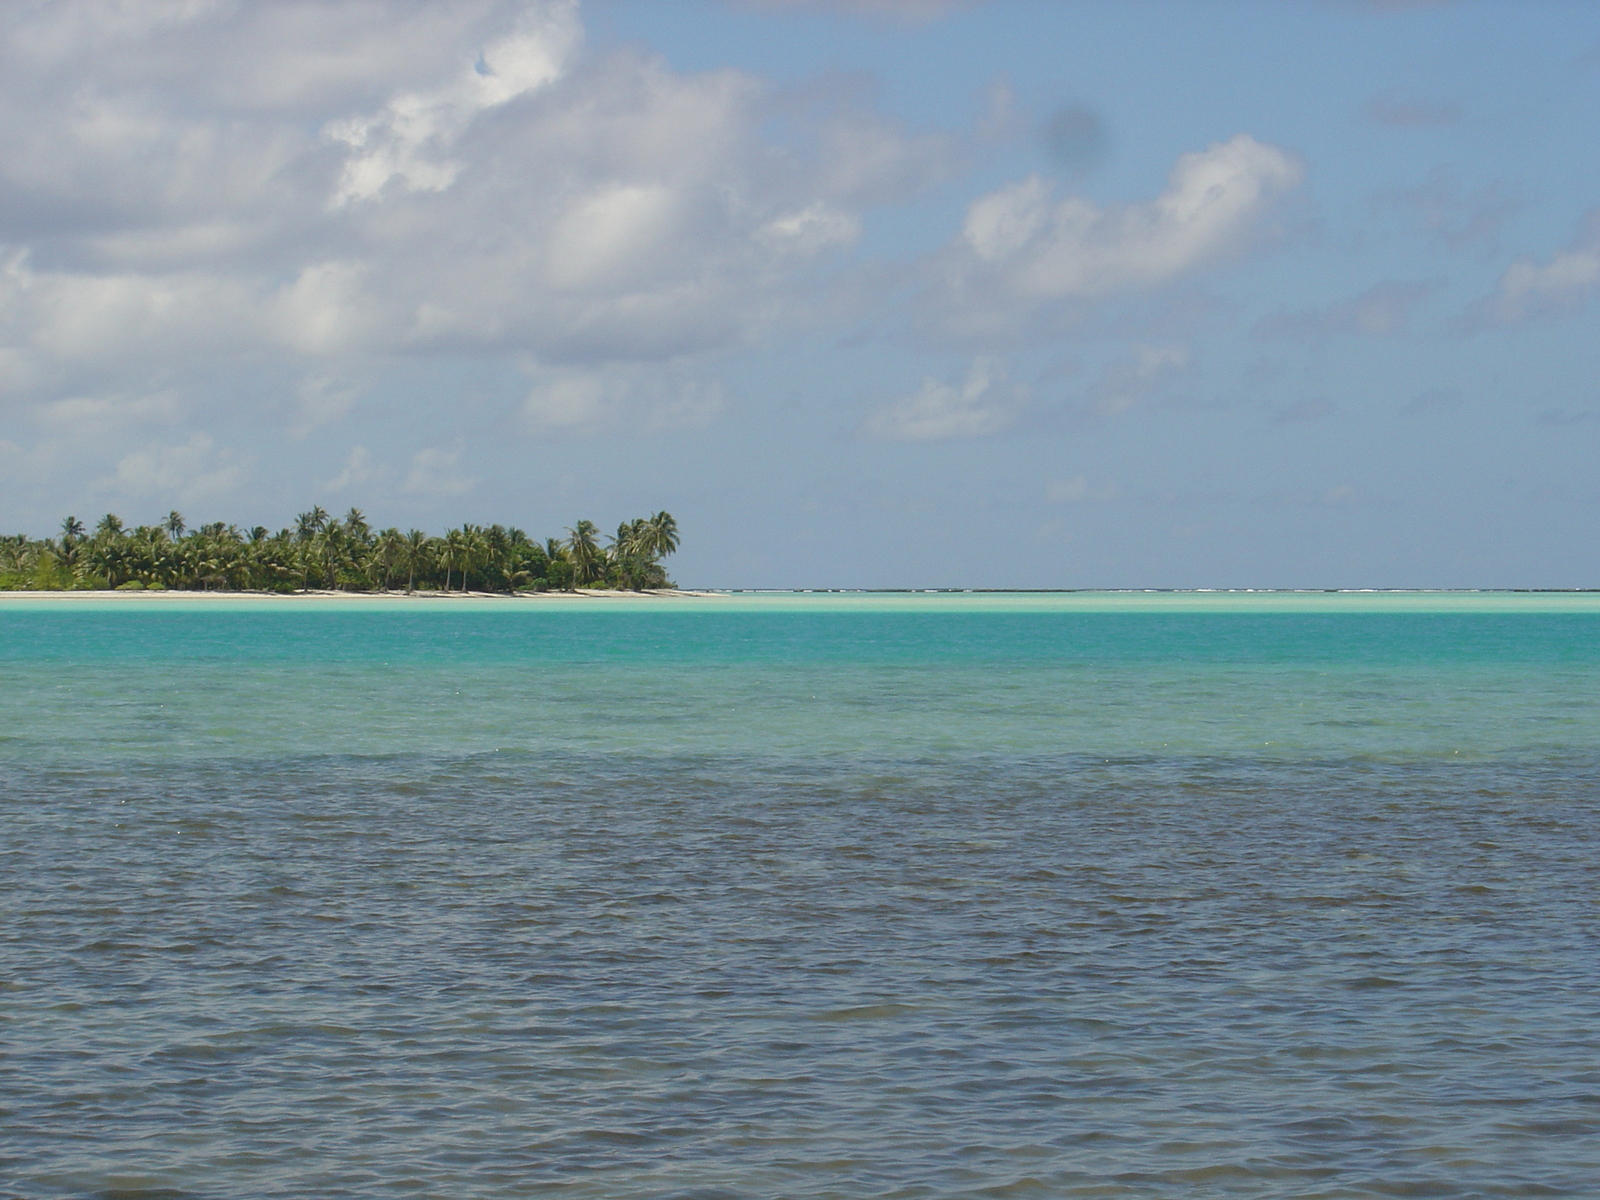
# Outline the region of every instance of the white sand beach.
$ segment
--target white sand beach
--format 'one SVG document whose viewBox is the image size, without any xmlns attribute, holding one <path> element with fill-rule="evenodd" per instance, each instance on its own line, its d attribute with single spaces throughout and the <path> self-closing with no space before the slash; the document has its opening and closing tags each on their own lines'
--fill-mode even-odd
<svg viewBox="0 0 1600 1200">
<path fill-rule="evenodd" d="M 631 590 L 611 589 L 582 589 L 563 591 L 505 593 L 470 591 L 412 591 L 362 592 L 313 589 L 288 593 L 251 591 L 133 590 L 30 590 L 0 591 L 0 603 L 10 600 L 78 602 L 112 600 L 148 603 L 211 601 L 304 601 L 395 602 L 451 600 L 517 602 L 707 598 L 726 598 L 726 593 L 676 589 Z"/>
</svg>

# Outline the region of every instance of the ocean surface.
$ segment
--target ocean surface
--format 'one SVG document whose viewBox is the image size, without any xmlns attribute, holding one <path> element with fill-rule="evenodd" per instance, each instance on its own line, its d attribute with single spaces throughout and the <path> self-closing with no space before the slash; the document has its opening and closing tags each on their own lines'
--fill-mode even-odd
<svg viewBox="0 0 1600 1200">
<path fill-rule="evenodd" d="M 1600 595 L 1086 595 L 752 596 L 674 601 L 0 601 L 0 1197 L 579 1197 L 584 1198 L 1258 1197 L 1273 1198 L 1596 1196 L 1600 1186 Z"/>
</svg>

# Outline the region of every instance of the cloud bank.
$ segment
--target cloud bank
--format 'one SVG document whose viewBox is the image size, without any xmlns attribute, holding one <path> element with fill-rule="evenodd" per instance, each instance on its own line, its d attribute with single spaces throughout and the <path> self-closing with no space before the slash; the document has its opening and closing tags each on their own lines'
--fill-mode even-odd
<svg viewBox="0 0 1600 1200">
<path fill-rule="evenodd" d="M 891 297 L 851 260 L 872 212 L 926 192 L 969 161 L 960 135 L 913 131 L 881 114 L 847 84 L 825 80 L 787 91 L 742 70 L 677 71 L 639 47 L 589 48 L 577 0 L 286 0 L 258 6 L 215 0 L 62 0 L 0 9 L 0 413 L 33 426 L 35 443 L 7 451 L 19 470 L 43 478 L 74 453 L 101 458 L 100 492 L 211 498 L 255 479 L 255 458 L 229 448 L 218 418 L 276 422 L 284 435 L 306 446 L 423 363 L 488 361 L 520 384 L 502 427 L 536 438 L 650 433 L 707 425 L 731 406 L 714 370 L 717 359 L 844 311 L 965 348 L 972 366 L 961 379 L 931 378 L 864 418 L 856 432 L 873 440 L 926 441 L 991 435 L 1015 426 L 1031 402 L 1000 353 L 1092 306 L 1149 294 L 1248 250 L 1303 173 L 1295 155 L 1242 133 L 1179 157 L 1153 199 L 1103 205 L 1031 175 L 976 197 L 942 251 L 883 272 L 911 285 Z M 404 495 L 449 498 L 476 486 L 458 447 L 410 444 L 381 463 L 363 440 L 340 469 L 319 474 L 337 492 L 387 480 Z M 1089 398 L 1099 412 L 1119 412 L 1183 365 L 1178 350 L 1136 348 L 1136 361 Z M 1091 159 L 1099 124 L 1076 119 L 1055 132 L 1080 167 Z M 854 11 L 933 17 L 958 5 L 847 4 Z"/>
<path fill-rule="evenodd" d="M 808 106 L 739 70 L 678 73 L 638 49 L 589 54 L 576 0 L 350 0 L 264 4 L 72 1 L 0 11 L 0 388 L 16 403 L 125 387 L 140 372 L 174 386 L 200 364 L 266 364 L 293 377 L 300 433 L 338 415 L 367 365 L 422 355 L 510 355 L 616 408 L 639 364 L 672 364 L 746 345 L 805 306 L 804 276 L 857 242 L 864 212 L 946 175 L 956 157 L 951 138 L 911 134 L 844 97 Z M 683 410 L 683 399 L 654 389 L 649 404 Z M 781 116 L 788 132 L 780 142 L 764 126 Z M 557 426 L 572 405 L 542 408 Z"/>
</svg>

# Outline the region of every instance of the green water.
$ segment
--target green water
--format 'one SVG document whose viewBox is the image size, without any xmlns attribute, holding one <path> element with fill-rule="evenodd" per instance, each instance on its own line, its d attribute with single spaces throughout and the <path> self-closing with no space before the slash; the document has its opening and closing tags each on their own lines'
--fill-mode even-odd
<svg viewBox="0 0 1600 1200">
<path fill-rule="evenodd" d="M 15 604 L 0 609 L 10 686 L 0 700 L 1 748 L 30 761 L 156 756 L 601 751 L 817 756 L 1218 754 L 1263 757 L 1563 755 L 1600 747 L 1600 602 L 1588 597 L 1300 596 L 1280 597 L 786 596 L 664 602 L 194 603 Z"/>
</svg>

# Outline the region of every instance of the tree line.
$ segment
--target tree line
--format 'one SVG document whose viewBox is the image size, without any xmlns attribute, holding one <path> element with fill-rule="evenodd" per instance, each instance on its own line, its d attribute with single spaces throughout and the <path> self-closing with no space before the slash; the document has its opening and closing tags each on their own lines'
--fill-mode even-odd
<svg viewBox="0 0 1600 1200">
<path fill-rule="evenodd" d="M 183 590 L 292 592 L 316 590 L 367 591 L 513 592 L 581 589 L 648 589 L 673 587 L 660 561 L 679 547 L 677 521 L 666 511 L 620 524 L 614 536 L 604 537 L 592 521 L 580 520 L 561 537 L 538 541 L 516 527 L 463 525 L 436 537 L 419 530 L 372 529 L 358 508 L 337 519 L 318 506 L 297 516 L 294 526 L 273 532 L 260 525 L 247 531 L 221 522 L 190 529 L 176 510 L 160 524 L 129 527 L 109 513 L 91 531 L 70 515 L 55 538 L 31 539 L 23 535 L 0 537 L 0 589 Z"/>
</svg>

